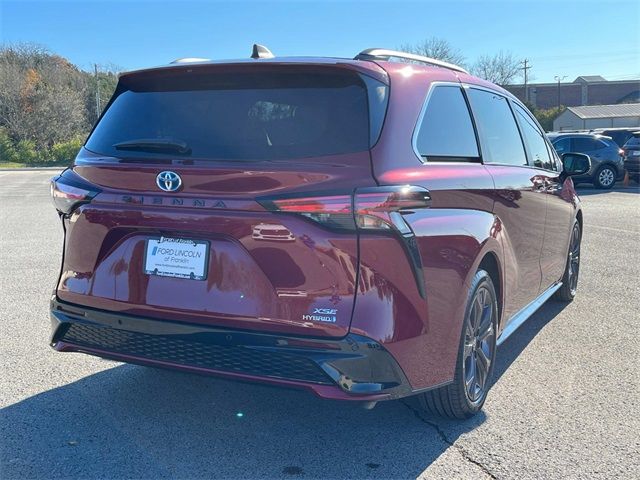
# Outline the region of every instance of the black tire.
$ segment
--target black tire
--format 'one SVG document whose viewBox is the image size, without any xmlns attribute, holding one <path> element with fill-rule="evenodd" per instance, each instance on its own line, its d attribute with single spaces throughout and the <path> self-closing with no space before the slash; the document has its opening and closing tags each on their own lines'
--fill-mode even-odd
<svg viewBox="0 0 640 480">
<path fill-rule="evenodd" d="M 470 418 L 480 411 L 485 401 L 490 385 L 495 362 L 497 318 L 498 312 L 496 292 L 490 276 L 485 270 L 478 270 L 471 283 L 456 363 L 454 379 L 451 384 L 418 395 L 418 400 L 421 408 L 431 413 L 445 417 L 460 419 Z M 485 370 L 483 375 L 475 366 Z M 470 380 L 471 368 L 475 369 Z M 485 340 L 479 340 L 485 334 Z M 488 359 L 488 366 L 484 363 Z"/>
<path fill-rule="evenodd" d="M 579 277 L 580 259 L 581 237 L 582 233 L 580 223 L 576 220 L 573 225 L 565 269 L 562 279 L 562 286 L 554 295 L 554 299 L 565 302 L 571 302 L 575 298 L 577 291 L 577 286 Z"/>
<path fill-rule="evenodd" d="M 593 178 L 593 184 L 596 188 L 603 189 L 612 189 L 616 182 L 617 173 L 614 167 L 608 165 L 604 165 L 599 167 L 595 174 Z"/>
</svg>

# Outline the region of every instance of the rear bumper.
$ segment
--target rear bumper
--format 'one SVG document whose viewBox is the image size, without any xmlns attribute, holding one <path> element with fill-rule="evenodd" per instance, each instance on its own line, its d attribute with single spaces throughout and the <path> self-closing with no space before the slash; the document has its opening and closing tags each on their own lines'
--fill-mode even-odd
<svg viewBox="0 0 640 480">
<path fill-rule="evenodd" d="M 636 157 L 634 158 L 625 160 L 624 165 L 625 169 L 630 173 L 628 174 L 636 175 L 640 174 L 640 157 Z"/>
<path fill-rule="evenodd" d="M 88 308 L 61 302 L 54 297 L 51 302 L 50 316 L 52 324 L 51 346 L 58 351 L 79 352 L 129 363 L 148 365 L 310 390 L 321 397 L 340 400 L 377 401 L 398 398 L 414 393 L 406 377 L 391 354 L 378 342 L 363 336 L 350 334 L 339 340 L 330 340 L 250 332 L 138 317 Z"/>
</svg>

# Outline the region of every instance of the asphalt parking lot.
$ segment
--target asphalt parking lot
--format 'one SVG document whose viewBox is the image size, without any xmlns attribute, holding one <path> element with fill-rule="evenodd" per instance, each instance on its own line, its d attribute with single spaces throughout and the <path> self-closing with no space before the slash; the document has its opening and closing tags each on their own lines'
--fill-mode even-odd
<svg viewBox="0 0 640 480">
<path fill-rule="evenodd" d="M 570 305 L 548 303 L 498 350 L 497 377 L 482 415 L 463 423 L 418 415 L 410 402 L 386 402 L 367 412 L 357 406 L 321 400 L 306 392 L 279 389 L 122 364 L 81 355 L 56 353 L 48 347 L 48 302 L 59 267 L 62 233 L 48 195 L 48 179 L 54 172 L 0 172 L 0 309 L 1 313 L 0 358 L 0 478 L 284 478 L 636 478 L 640 469 L 640 247 L 640 193 L 637 186 L 603 192 L 581 188 L 585 222 L 579 297 Z"/>
</svg>

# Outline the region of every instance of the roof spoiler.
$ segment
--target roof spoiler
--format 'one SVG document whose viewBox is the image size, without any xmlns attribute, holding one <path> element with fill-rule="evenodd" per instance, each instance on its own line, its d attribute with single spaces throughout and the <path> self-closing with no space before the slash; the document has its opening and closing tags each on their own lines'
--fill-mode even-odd
<svg viewBox="0 0 640 480">
<path fill-rule="evenodd" d="M 354 57 L 355 60 L 360 60 L 371 61 L 380 60 L 387 61 L 393 58 L 399 59 L 409 63 L 414 62 L 448 69 L 468 74 L 469 72 L 460 66 L 439 60 L 429 57 L 408 53 L 399 51 L 377 48 L 372 48 L 364 50 Z"/>
</svg>

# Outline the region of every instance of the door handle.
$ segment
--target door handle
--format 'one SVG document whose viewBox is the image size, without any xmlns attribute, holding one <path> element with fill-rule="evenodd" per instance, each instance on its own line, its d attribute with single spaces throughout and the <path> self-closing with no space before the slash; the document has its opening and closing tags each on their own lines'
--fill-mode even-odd
<svg viewBox="0 0 640 480">
<path fill-rule="evenodd" d="M 535 191 L 544 191 L 545 189 L 545 181 L 541 179 L 537 179 L 533 181 L 533 186 Z"/>
</svg>

